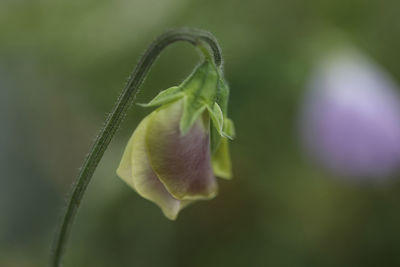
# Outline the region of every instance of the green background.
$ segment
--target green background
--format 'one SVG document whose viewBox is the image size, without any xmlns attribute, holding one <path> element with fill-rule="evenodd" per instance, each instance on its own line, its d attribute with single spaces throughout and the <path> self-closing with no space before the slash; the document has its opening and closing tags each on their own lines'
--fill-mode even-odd
<svg viewBox="0 0 400 267">
<path fill-rule="evenodd" d="M 218 39 L 223 49 L 226 77 L 231 87 L 230 116 L 235 122 L 238 137 L 231 144 L 234 173 L 233 181 L 220 180 L 220 193 L 215 200 L 200 202 L 184 210 L 175 222 L 168 221 L 155 205 L 141 198 L 118 178 L 115 173 L 126 142 L 140 120 L 152 110 L 135 106 L 131 109 L 101 162 L 86 193 L 74 227 L 65 259 L 65 266 L 219 266 L 400 266 L 400 184 L 396 178 L 387 183 L 356 183 L 335 177 L 309 160 L 302 149 L 298 132 L 299 111 L 309 71 L 312 67 L 315 51 L 320 51 L 323 37 L 337 31 L 346 35 L 349 41 L 384 67 L 396 80 L 400 82 L 400 38 L 399 1 L 391 0 L 376 1 L 354 0 L 327 1 L 323 0 L 280 1 L 206 0 L 196 1 L 174 0 L 85 0 L 77 1 L 55 0 L 0 0 L 0 267 L 46 266 L 51 242 L 66 194 L 97 132 L 136 63 L 148 44 L 158 35 L 167 29 L 183 26 L 197 27 L 211 31 Z M 161 90 L 178 84 L 187 76 L 198 61 L 198 55 L 190 45 L 181 43 L 168 48 L 153 67 L 137 98 L 137 102 L 146 102 Z"/>
</svg>

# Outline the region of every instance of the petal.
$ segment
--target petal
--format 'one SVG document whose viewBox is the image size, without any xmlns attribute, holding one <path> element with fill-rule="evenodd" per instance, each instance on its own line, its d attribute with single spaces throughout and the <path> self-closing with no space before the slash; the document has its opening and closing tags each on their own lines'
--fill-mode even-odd
<svg viewBox="0 0 400 267">
<path fill-rule="evenodd" d="M 179 124 L 182 114 L 182 109 L 183 101 L 180 100 L 156 110 L 149 123 L 146 135 L 146 143 L 151 164 L 153 169 L 167 189 L 175 198 L 183 200 L 206 199 L 214 197 L 217 192 L 217 183 L 212 171 L 210 159 L 209 117 L 206 112 L 196 120 L 192 127 L 186 135 L 182 135 L 180 131 Z"/>
<path fill-rule="evenodd" d="M 162 210 L 166 217 L 172 220 L 176 219 L 178 212 L 188 203 L 183 203 L 179 200 L 175 199 L 166 189 L 164 185 L 160 181 L 151 167 L 145 147 L 145 134 L 153 113 L 141 122 L 131 137 L 125 150 L 120 164 L 117 173 L 124 181 L 134 189 L 144 198 L 156 203 Z"/>
<path fill-rule="evenodd" d="M 231 179 L 232 177 L 232 169 L 230 157 L 229 152 L 229 148 L 228 139 L 226 138 L 222 138 L 220 144 L 215 152 L 212 157 L 212 162 L 213 170 L 215 175 L 221 178 L 227 179 Z"/>
<path fill-rule="evenodd" d="M 314 71 L 309 83 L 309 88 L 304 100 L 301 122 L 301 130 L 305 149 L 315 161 L 340 176 L 359 179 L 382 179 L 390 176 L 399 170 L 400 162 L 400 97 L 398 93 L 398 87 L 390 77 L 372 61 L 357 52 L 342 52 L 338 52 L 322 62 L 320 67 Z"/>
</svg>

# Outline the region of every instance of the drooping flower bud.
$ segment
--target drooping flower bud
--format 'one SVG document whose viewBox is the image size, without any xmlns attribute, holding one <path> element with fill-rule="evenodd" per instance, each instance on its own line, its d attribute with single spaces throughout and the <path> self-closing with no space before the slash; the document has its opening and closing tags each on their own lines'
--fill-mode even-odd
<svg viewBox="0 0 400 267">
<path fill-rule="evenodd" d="M 365 57 L 354 52 L 338 52 L 325 60 L 313 73 L 303 107 L 303 114 L 301 123 L 303 139 L 307 150 L 315 159 L 334 172 L 345 176 L 369 178 L 383 177 L 391 174 L 400 167 L 400 98 L 398 88 L 385 72 Z"/>
<path fill-rule="evenodd" d="M 160 106 L 143 120 L 134 132 L 126 148 L 117 172 L 120 177 L 143 197 L 157 204 L 169 219 L 175 219 L 181 209 L 193 201 L 213 198 L 217 193 L 217 183 L 214 175 L 227 179 L 231 178 L 231 165 L 228 148 L 228 138 L 232 138 L 234 134 L 232 121 L 227 118 L 228 88 L 215 65 L 208 61 L 206 61 L 196 68 L 192 75 L 179 86 L 170 88 L 161 92 L 150 103 L 140 105 L 147 107 Z"/>
</svg>

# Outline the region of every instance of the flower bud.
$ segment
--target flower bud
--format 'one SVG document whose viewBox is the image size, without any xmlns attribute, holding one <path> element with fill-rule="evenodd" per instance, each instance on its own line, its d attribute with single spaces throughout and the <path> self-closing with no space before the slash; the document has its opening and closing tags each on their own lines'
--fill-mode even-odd
<svg viewBox="0 0 400 267">
<path fill-rule="evenodd" d="M 196 69 L 194 73 L 179 86 L 170 88 L 162 92 L 147 104 L 140 105 L 145 107 L 160 106 L 143 120 L 134 132 L 126 148 L 117 172 L 120 177 L 143 197 L 158 204 L 167 218 L 174 220 L 181 209 L 194 201 L 214 198 L 217 193 L 217 184 L 215 175 L 225 178 L 231 178 L 231 165 L 229 155 L 227 138 L 233 137 L 233 123 L 226 117 L 228 90 L 219 72 L 213 63 L 206 61 Z"/>
</svg>

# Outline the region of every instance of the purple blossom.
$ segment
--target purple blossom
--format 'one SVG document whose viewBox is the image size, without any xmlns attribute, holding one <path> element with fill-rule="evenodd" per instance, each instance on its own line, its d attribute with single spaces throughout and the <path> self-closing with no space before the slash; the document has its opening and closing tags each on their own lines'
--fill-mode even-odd
<svg viewBox="0 0 400 267">
<path fill-rule="evenodd" d="M 302 136 L 306 150 L 311 156 L 324 166 L 336 173 L 342 175 L 355 177 L 374 178 L 388 176 L 400 167 L 400 98 L 397 87 L 389 76 L 375 64 L 361 55 L 353 53 L 341 53 L 331 57 L 323 62 L 312 74 L 302 110 L 301 126 Z"/>
<path fill-rule="evenodd" d="M 165 215 L 170 219 L 175 220 L 179 211 L 193 201 L 213 198 L 217 193 L 217 184 L 211 165 L 209 129 L 208 124 L 200 115 L 191 129 L 184 137 L 179 130 L 179 122 L 182 115 L 183 102 L 179 99 L 173 103 L 159 108 L 144 119 L 139 125 L 133 134 L 128 144 L 118 169 L 117 174 L 143 197 L 152 201 L 161 207 Z"/>
</svg>

